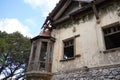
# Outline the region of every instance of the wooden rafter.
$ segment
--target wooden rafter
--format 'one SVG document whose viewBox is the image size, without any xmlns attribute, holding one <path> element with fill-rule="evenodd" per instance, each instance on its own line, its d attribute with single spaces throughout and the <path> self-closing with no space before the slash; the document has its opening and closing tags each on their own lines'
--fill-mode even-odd
<svg viewBox="0 0 120 80">
<path fill-rule="evenodd" d="M 75 1 L 86 3 L 90 3 L 94 0 L 72 0 Z"/>
<path fill-rule="evenodd" d="M 98 10 L 97 9 L 94 1 L 92 1 L 91 5 L 92 3 L 92 8 L 94 13 L 97 20 L 99 19 Z"/>
<path fill-rule="evenodd" d="M 91 4 L 93 6 L 91 6 L 95 15 L 97 20 L 99 19 L 98 11 L 96 7 L 95 2 L 94 0 L 72 0 L 74 1 L 78 1 L 79 2 Z"/>
<path fill-rule="evenodd" d="M 97 20 L 99 20 L 99 17 L 100 19 L 98 12 L 96 4 L 97 6 L 98 4 L 103 2 L 107 0 L 99 0 L 101 1 L 97 0 L 70 0 L 72 1 L 76 1 L 82 3 L 87 3 L 86 6 L 83 7 L 79 9 L 68 15 L 69 16 L 71 16 L 68 18 L 62 18 L 57 20 L 53 20 L 53 13 L 57 11 L 54 11 L 59 9 L 56 9 L 57 7 L 55 9 L 55 10 L 54 9 L 50 15 L 49 13 L 49 15 L 46 19 L 46 20 L 43 25 L 42 28 L 44 28 L 44 30 L 47 29 L 51 31 L 53 29 L 55 29 L 55 25 L 64 21 L 65 20 L 70 18 L 70 17 L 74 15 L 82 12 L 88 9 L 88 8 L 92 8 L 93 11 Z M 49 21 L 51 22 L 48 24 L 47 22 Z M 50 24 L 51 26 L 50 28 L 49 25 Z M 64 1 L 64 0 L 60 0 L 63 1 Z M 62 4 L 61 2 L 60 4 Z M 66 1 L 68 0 L 65 0 Z M 54 15 L 55 15 L 55 14 L 54 13 Z"/>
</svg>

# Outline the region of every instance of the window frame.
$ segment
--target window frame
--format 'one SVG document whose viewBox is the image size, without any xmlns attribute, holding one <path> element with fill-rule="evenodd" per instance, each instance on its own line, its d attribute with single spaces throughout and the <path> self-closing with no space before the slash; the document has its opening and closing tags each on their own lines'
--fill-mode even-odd
<svg viewBox="0 0 120 80">
<path fill-rule="evenodd" d="M 69 38 L 62 41 L 63 43 L 63 54 L 62 59 L 65 60 L 73 59 L 74 58 L 76 53 L 75 52 L 76 47 L 74 46 L 76 46 L 75 43 L 75 38 L 73 37 L 71 38 Z M 70 41 L 73 40 L 73 46 L 72 44 L 73 48 L 73 56 L 66 59 L 64 57 L 65 53 L 64 52 L 65 46 L 65 42 L 69 42 Z M 70 46 L 69 45 L 69 47 L 70 47 Z"/>
<path fill-rule="evenodd" d="M 47 61 L 46 63 L 47 59 L 47 54 L 48 56 L 47 52 L 48 46 L 48 41 L 41 41 L 41 43 L 39 55 L 39 70 L 45 70 L 46 69 L 46 65 Z M 41 61 L 41 59 L 42 51 L 41 53 L 42 49 L 44 43 L 47 43 L 45 56 L 46 57 L 45 61 Z M 44 63 L 44 68 L 41 67 L 41 64 Z"/>
<path fill-rule="evenodd" d="M 68 61 L 71 60 L 75 60 L 73 59 L 77 58 L 82 56 L 80 54 L 76 54 L 76 38 L 80 37 L 80 34 L 76 34 L 78 35 L 75 35 L 72 37 L 62 40 L 62 56 L 60 62 Z M 67 41 L 71 40 L 72 38 L 74 41 L 74 56 L 70 58 L 66 59 L 63 58 L 64 54 L 64 42 Z"/>
<path fill-rule="evenodd" d="M 120 47 L 111 48 L 107 49 L 105 38 L 106 37 L 104 31 L 105 29 L 112 28 L 118 26 L 120 27 L 120 23 L 119 22 L 115 22 L 115 23 L 110 24 L 103 27 L 102 28 L 103 38 L 104 50 L 106 51 L 102 51 L 105 53 L 110 51 L 119 50 L 120 48 Z M 108 36 L 110 34 L 110 35 L 113 34 L 111 35 L 117 34 L 115 33 L 112 34 L 111 32 L 111 34 L 109 33 Z"/>
<path fill-rule="evenodd" d="M 37 48 L 37 42 L 35 40 L 32 45 L 33 45 L 32 50 L 31 62 L 32 61 L 34 61 L 37 53 L 36 54 L 37 50 L 38 46 Z M 33 56 L 34 54 L 34 58 Z"/>
</svg>

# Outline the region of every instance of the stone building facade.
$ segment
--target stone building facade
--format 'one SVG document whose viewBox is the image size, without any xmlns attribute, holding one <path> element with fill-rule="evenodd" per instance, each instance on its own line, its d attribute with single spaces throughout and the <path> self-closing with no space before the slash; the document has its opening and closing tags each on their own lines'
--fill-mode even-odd
<svg viewBox="0 0 120 80">
<path fill-rule="evenodd" d="M 53 10 L 48 16 L 46 19 L 45 23 L 43 25 L 43 31 L 37 36 L 31 39 L 32 46 L 29 61 L 27 75 L 28 78 L 32 80 L 85 80 L 120 80 L 120 1 L 118 0 L 60 0 L 59 2 Z"/>
</svg>

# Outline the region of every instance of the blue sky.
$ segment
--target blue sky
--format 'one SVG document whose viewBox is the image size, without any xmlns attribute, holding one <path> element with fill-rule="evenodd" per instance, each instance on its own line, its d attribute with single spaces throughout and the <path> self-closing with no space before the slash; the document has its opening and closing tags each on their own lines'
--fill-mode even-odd
<svg viewBox="0 0 120 80">
<path fill-rule="evenodd" d="M 9 33 L 11 33 L 17 31 L 21 32 L 24 36 L 34 37 L 34 36 L 38 35 L 41 30 L 42 25 L 44 22 L 46 18 L 46 17 L 51 10 L 55 7 L 56 3 L 58 3 L 59 0 L 0 0 L 0 29 L 1 31 L 5 31 Z"/>
</svg>

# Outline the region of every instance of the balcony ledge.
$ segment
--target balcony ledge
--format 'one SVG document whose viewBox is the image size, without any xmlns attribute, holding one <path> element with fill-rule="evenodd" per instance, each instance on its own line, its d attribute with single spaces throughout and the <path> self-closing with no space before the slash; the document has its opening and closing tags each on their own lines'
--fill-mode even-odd
<svg viewBox="0 0 120 80">
<path fill-rule="evenodd" d="M 34 71 L 29 71 L 27 72 L 26 73 L 27 77 L 30 78 L 36 77 L 39 78 L 50 78 L 52 75 L 52 73 L 48 72 Z"/>
</svg>

